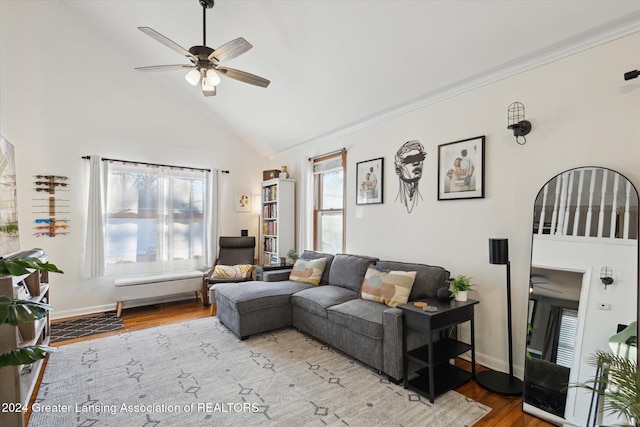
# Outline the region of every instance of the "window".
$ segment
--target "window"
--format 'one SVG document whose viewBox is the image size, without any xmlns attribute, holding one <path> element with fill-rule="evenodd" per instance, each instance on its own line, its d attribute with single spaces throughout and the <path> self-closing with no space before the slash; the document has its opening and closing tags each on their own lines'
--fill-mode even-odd
<svg viewBox="0 0 640 427">
<path fill-rule="evenodd" d="M 121 273 L 162 271 L 180 268 L 196 268 L 202 263 L 205 249 L 205 230 L 206 172 L 199 170 L 191 170 L 160 166 L 146 166 L 129 163 L 112 162 L 108 164 L 106 202 L 106 220 L 105 235 L 107 272 L 111 274 Z"/>
<path fill-rule="evenodd" d="M 341 152 L 314 159 L 313 163 L 314 183 L 314 249 L 321 252 L 332 253 L 344 252 L 344 207 L 345 203 L 344 178 L 344 172 L 346 161 L 346 152 Z"/>
<path fill-rule="evenodd" d="M 577 317 L 578 311 L 564 308 L 562 312 L 556 360 L 557 364 L 570 368 L 572 367 L 575 344 L 577 333 Z"/>
</svg>

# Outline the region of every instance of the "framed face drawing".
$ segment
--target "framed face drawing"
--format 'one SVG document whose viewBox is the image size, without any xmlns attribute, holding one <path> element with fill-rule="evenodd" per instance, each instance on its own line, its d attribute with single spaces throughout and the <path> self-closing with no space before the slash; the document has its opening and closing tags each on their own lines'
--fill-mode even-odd
<svg viewBox="0 0 640 427">
<path fill-rule="evenodd" d="M 438 146 L 438 200 L 452 200 L 463 199 L 484 198 L 484 172 L 485 158 L 484 154 L 485 136 L 477 137 L 449 143 Z"/>
<path fill-rule="evenodd" d="M 419 190 L 419 183 L 423 175 L 424 163 L 427 154 L 422 144 L 417 140 L 411 140 L 404 143 L 396 153 L 394 161 L 395 172 L 399 180 L 398 194 L 395 198 L 405 205 L 408 213 L 411 213 L 414 208 L 422 197 Z"/>
</svg>

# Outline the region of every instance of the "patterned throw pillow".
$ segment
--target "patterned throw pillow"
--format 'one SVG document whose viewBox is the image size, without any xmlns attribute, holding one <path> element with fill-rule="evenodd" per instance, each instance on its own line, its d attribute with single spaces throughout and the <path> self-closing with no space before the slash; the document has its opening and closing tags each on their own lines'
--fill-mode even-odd
<svg viewBox="0 0 640 427">
<path fill-rule="evenodd" d="M 216 265 L 212 277 L 215 279 L 242 279 L 246 278 L 248 273 L 251 269 L 253 265 L 242 264 L 244 265 L 235 265 L 231 266 L 221 265 Z"/>
<path fill-rule="evenodd" d="M 296 261 L 291 271 L 289 279 L 295 281 L 318 285 L 322 276 L 326 262 L 326 258 L 310 259 L 299 258 Z"/>
<path fill-rule="evenodd" d="M 392 307 L 407 303 L 415 280 L 416 271 L 394 271 L 374 266 L 370 266 L 367 271 L 361 287 L 361 299 L 370 300 L 385 304 Z"/>
</svg>

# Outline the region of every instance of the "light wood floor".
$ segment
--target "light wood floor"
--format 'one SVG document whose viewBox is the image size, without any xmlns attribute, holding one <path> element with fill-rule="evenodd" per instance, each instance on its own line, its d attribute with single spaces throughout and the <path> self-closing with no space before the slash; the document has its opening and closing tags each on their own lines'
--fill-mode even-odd
<svg viewBox="0 0 640 427">
<path fill-rule="evenodd" d="M 460 393 L 466 396 L 492 408 L 491 412 L 478 422 L 473 427 L 530 427 L 553 426 L 537 418 L 522 412 L 522 399 L 518 397 L 507 397 L 494 394 L 482 388 L 473 380 L 455 389 Z M 203 306 L 198 300 L 174 303 L 154 305 L 146 307 L 124 309 L 122 313 L 125 330 L 135 330 L 209 316 L 209 308 Z M 92 336 L 54 343 L 53 347 L 120 333 L 122 330 Z M 469 363 L 461 360 L 456 363 L 469 365 Z M 484 370 L 482 366 L 478 366 L 477 371 Z"/>
</svg>

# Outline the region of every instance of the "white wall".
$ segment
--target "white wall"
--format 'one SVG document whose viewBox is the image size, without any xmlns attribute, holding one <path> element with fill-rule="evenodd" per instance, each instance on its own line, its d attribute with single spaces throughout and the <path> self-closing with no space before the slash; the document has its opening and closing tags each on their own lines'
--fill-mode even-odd
<svg viewBox="0 0 640 427">
<path fill-rule="evenodd" d="M 293 177 L 300 177 L 304 158 L 347 147 L 347 185 L 346 230 L 347 252 L 394 260 L 422 262 L 446 267 L 454 275 L 463 274 L 472 276 L 477 285 L 476 336 L 478 361 L 494 368 L 507 371 L 505 268 L 488 263 L 488 238 L 508 237 L 512 267 L 515 373 L 521 375 L 524 355 L 533 205 L 539 189 L 552 177 L 564 170 L 579 166 L 602 166 L 617 170 L 640 187 L 640 80 L 625 82 L 622 73 L 639 67 L 640 33 L 605 44 L 538 68 L 322 143 L 298 147 L 271 160 L 273 165 L 288 164 Z M 437 145 L 486 134 L 485 199 L 453 201 L 437 201 Z M 393 167 L 394 155 L 403 142 L 418 139 L 425 147 L 427 154 L 420 190 L 423 198 L 410 214 L 395 198 L 399 183 Z M 385 157 L 384 205 L 355 205 L 355 163 L 379 157 Z M 525 145 L 517 145 L 507 127 L 507 107 L 516 100 L 522 102 L 533 127 Z"/>
<path fill-rule="evenodd" d="M 136 64 L 57 2 L 1 1 L 0 6 L 0 133 L 16 147 L 20 237 L 22 250 L 41 246 L 49 255 L 51 261 L 66 272 L 61 276 L 53 275 L 51 301 L 55 308 L 54 317 L 63 317 L 113 308 L 113 278 L 85 279 L 81 277 L 86 206 L 84 177 L 86 162 L 81 156 L 95 154 L 106 157 L 231 171 L 221 175 L 221 200 L 220 231 L 222 235 L 240 235 L 240 229 L 248 229 L 253 236 L 258 228 L 257 213 L 235 213 L 233 199 L 236 191 L 247 189 L 259 195 L 264 157 L 235 136 L 225 131 L 223 126 L 165 87 L 151 75 L 132 70 Z M 43 196 L 33 190 L 33 175 L 67 175 L 70 191 L 56 194 L 61 198 L 69 199 L 71 234 L 54 238 L 33 236 L 34 218 L 43 216 L 33 214 L 33 198 Z"/>
</svg>

